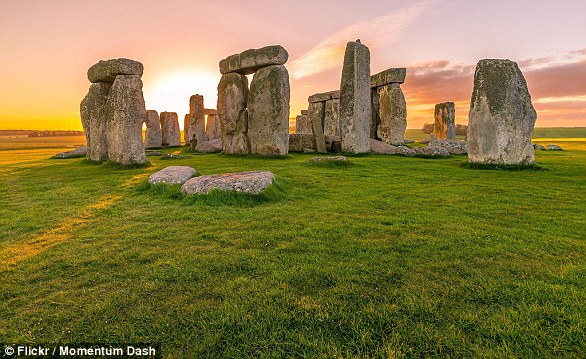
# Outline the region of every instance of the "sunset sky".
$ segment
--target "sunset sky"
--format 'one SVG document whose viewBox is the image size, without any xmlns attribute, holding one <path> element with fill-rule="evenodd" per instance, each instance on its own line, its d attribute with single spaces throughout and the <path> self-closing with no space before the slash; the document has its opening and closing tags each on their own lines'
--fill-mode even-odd
<svg viewBox="0 0 586 359">
<path fill-rule="evenodd" d="M 437 102 L 456 101 L 456 123 L 467 123 L 474 69 L 478 60 L 485 58 L 507 58 L 517 62 L 525 76 L 538 114 L 537 127 L 570 126 L 586 126 L 586 1 L 495 0 L 479 1 L 459 0 L 387 1 L 363 0 L 230 1 L 224 0 L 109 0 L 91 1 L 69 0 L 0 0 L 0 129 L 81 129 L 79 105 L 90 85 L 86 75 L 87 68 L 102 59 L 125 57 L 144 63 L 143 88 L 147 109 L 178 112 L 180 120 L 188 110 L 190 94 L 203 94 L 206 108 L 216 108 L 216 87 L 220 77 L 218 62 L 224 57 L 247 49 L 279 44 L 289 51 L 289 60 L 285 66 L 289 70 L 291 86 L 291 118 L 307 107 L 307 97 L 314 93 L 339 89 L 345 43 L 359 39 L 371 50 L 371 74 L 392 67 L 407 67 L 407 78 L 403 86 L 408 106 L 408 128 L 420 128 L 425 123 L 433 122 L 433 108 Z"/>
</svg>

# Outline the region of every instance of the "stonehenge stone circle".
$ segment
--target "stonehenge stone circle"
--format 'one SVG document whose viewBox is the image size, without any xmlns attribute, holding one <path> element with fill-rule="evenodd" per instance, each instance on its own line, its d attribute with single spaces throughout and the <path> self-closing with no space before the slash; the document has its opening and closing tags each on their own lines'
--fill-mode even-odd
<svg viewBox="0 0 586 359">
<path fill-rule="evenodd" d="M 272 46 L 268 46 L 258 49 L 250 49 L 238 54 L 231 55 L 220 61 L 219 65 L 221 74 L 236 73 L 243 75 L 253 74 L 260 69 L 272 65 L 282 65 L 286 63 L 288 59 L 288 53 L 281 45 L 274 45 Z"/>
<path fill-rule="evenodd" d="M 319 93 L 309 96 L 308 100 L 309 104 L 309 118 L 311 125 L 311 133 L 313 133 L 320 145 L 318 152 L 325 152 L 325 147 L 321 149 L 321 136 L 341 136 L 339 116 L 340 90 L 336 90 L 322 93 Z"/>
<path fill-rule="evenodd" d="M 369 49 L 358 41 L 354 42 L 349 42 L 346 48 L 342 73 L 340 89 L 340 98 L 339 115 L 341 127 L 342 147 L 342 151 L 352 153 L 365 153 L 370 151 L 370 146 L 369 142 L 370 134 L 371 109 L 370 72 L 370 54 Z"/>
<path fill-rule="evenodd" d="M 434 112 L 434 128 L 433 132 L 437 139 L 455 139 L 455 109 L 454 102 L 446 102 L 444 103 L 436 104 Z"/>
<path fill-rule="evenodd" d="M 156 110 L 147 110 L 147 118 L 146 125 L 145 140 L 144 142 L 145 148 L 158 148 L 162 147 L 162 134 L 159 120 L 159 116 Z"/>
<path fill-rule="evenodd" d="M 162 136 L 162 146 L 167 147 L 180 146 L 181 142 L 181 136 L 177 113 L 173 112 L 161 112 L 160 117 L 160 121 Z"/>
<path fill-rule="evenodd" d="M 220 124 L 223 146 L 223 151 L 228 154 L 248 154 L 250 151 L 250 144 L 247 136 L 248 126 L 248 116 L 246 106 L 248 87 L 248 81 L 246 76 L 235 73 L 229 73 L 222 76 L 218 85 L 218 92 L 217 109 L 220 120 Z"/>
<path fill-rule="evenodd" d="M 224 152 L 230 154 L 287 155 L 289 146 L 289 109 L 290 93 L 289 76 L 284 64 L 289 56 L 283 47 L 277 45 L 256 49 L 251 49 L 238 54 L 232 55 L 220 61 L 219 65 L 222 76 L 218 85 L 218 100 L 217 105 Z M 248 90 L 248 81 L 245 75 L 255 73 Z"/>
<path fill-rule="evenodd" d="M 185 117 L 184 130 L 184 139 L 186 144 L 188 144 L 195 139 L 199 144 L 208 140 L 205 127 L 204 100 L 203 96 L 197 94 L 190 97 L 189 105 L 190 111 Z"/>
<path fill-rule="evenodd" d="M 404 145 L 404 135 L 407 125 L 407 120 L 406 101 L 402 90 L 399 84 L 404 83 L 406 75 L 406 68 L 391 68 L 371 76 L 371 98 L 372 114 L 370 128 L 370 136 L 374 139 L 379 139 L 393 145 Z"/>
<path fill-rule="evenodd" d="M 92 84 L 87 95 L 80 104 L 80 115 L 88 146 L 87 159 L 95 161 L 101 161 L 108 160 L 122 164 L 142 164 L 148 161 L 145 154 L 142 136 L 142 124 L 148 119 L 143 97 L 141 76 L 143 72 L 143 65 L 139 62 L 128 59 L 113 59 L 105 61 L 100 61 L 89 68 L 87 75 Z"/>
<path fill-rule="evenodd" d="M 255 171 L 251 172 L 230 173 L 214 175 L 202 176 L 193 178 L 184 183 L 180 190 L 187 194 L 206 194 L 215 189 L 219 190 L 257 194 L 273 183 L 274 177 L 273 173 L 269 171 Z"/>
<path fill-rule="evenodd" d="M 250 85 L 248 104 L 248 135 L 251 153 L 265 155 L 287 155 L 289 146 L 289 106 L 290 98 L 289 75 L 284 65 L 273 65 L 259 69 L 255 74 Z"/>
<path fill-rule="evenodd" d="M 471 99 L 467 137 L 468 151 L 468 161 L 474 163 L 516 165 L 514 164 L 530 164 L 534 162 L 534 150 L 531 139 L 537 115 L 532 103 L 525 79 L 518 66 L 515 62 L 503 59 L 486 59 L 478 62 L 474 77 L 474 86 Z"/>
</svg>

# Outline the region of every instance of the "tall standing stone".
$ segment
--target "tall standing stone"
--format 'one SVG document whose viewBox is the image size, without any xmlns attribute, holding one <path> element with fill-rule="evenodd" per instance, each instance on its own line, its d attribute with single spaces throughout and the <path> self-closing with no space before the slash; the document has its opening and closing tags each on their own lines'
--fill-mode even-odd
<svg viewBox="0 0 586 359">
<path fill-rule="evenodd" d="M 474 79 L 474 86 L 471 99 L 467 137 L 469 162 L 491 164 L 529 164 L 534 162 L 534 150 L 531 139 L 537 115 L 532 103 L 526 82 L 517 64 L 509 60 L 492 59 L 480 60 L 476 68 Z"/>
<path fill-rule="evenodd" d="M 455 107 L 454 102 L 446 102 L 444 103 L 436 104 L 434 112 L 434 130 L 433 132 L 437 139 L 455 139 Z"/>
<path fill-rule="evenodd" d="M 407 125 L 406 101 L 399 83 L 392 83 L 378 88 L 379 98 L 379 123 L 377 132 L 377 136 L 383 141 L 392 145 L 404 145 L 404 135 Z"/>
<path fill-rule="evenodd" d="M 274 65 L 258 69 L 251 82 L 248 103 L 249 120 L 248 131 L 251 153 L 265 155 L 287 155 L 289 147 L 289 106 L 290 96 L 289 75 L 287 69 L 282 65 Z"/>
<path fill-rule="evenodd" d="M 221 133 L 219 116 L 216 110 L 214 113 L 211 113 L 207 115 L 206 127 L 206 135 L 209 141 L 210 140 L 220 138 L 221 138 Z"/>
<path fill-rule="evenodd" d="M 104 82 L 98 82 L 91 85 L 88 93 L 81 103 L 80 108 L 80 112 L 82 124 L 86 138 L 88 150 L 87 155 L 88 159 L 94 161 L 104 161 L 108 160 L 107 124 L 111 116 L 112 111 L 108 104 L 108 98 L 112 84 Z"/>
<path fill-rule="evenodd" d="M 223 151 L 228 154 L 250 154 L 250 145 L 247 134 L 248 128 L 248 114 L 246 108 L 247 103 L 248 83 L 246 76 L 235 73 L 227 73 L 221 77 L 218 87 L 218 93 L 217 108 L 220 121 L 220 126 L 222 137 Z"/>
<path fill-rule="evenodd" d="M 326 101 L 325 102 L 324 125 L 324 136 L 341 136 L 339 115 L 340 93 L 339 91 L 332 91 L 332 98 Z"/>
<path fill-rule="evenodd" d="M 315 139 L 317 152 L 323 153 L 327 152 L 323 128 L 323 121 L 325 114 L 325 102 L 309 102 L 308 113 L 309 119 L 311 123 L 312 129 L 313 134 Z"/>
<path fill-rule="evenodd" d="M 298 134 L 312 134 L 312 130 L 311 123 L 309 120 L 308 111 L 304 110 L 303 109 L 301 114 L 296 116 L 296 128 L 295 133 Z"/>
<path fill-rule="evenodd" d="M 342 147 L 342 151 L 352 153 L 365 153 L 370 151 L 370 142 L 369 142 L 371 114 L 370 65 L 370 56 L 369 49 L 358 41 L 347 44 L 344 60 L 340 89 L 340 103 L 339 112 L 341 127 Z"/>
<path fill-rule="evenodd" d="M 207 138 L 205 130 L 204 100 L 203 96 L 197 94 L 190 97 L 190 111 L 186 118 L 188 126 L 187 129 L 184 126 L 184 131 L 187 135 L 185 141 L 188 145 L 194 138 L 199 144 L 207 141 Z"/>
<path fill-rule="evenodd" d="M 144 143 L 146 148 L 157 148 L 162 147 L 162 136 L 158 113 L 154 110 L 148 110 L 147 113 L 146 129 L 145 134 L 145 139 Z"/>
<path fill-rule="evenodd" d="M 147 115 L 142 90 L 143 85 L 139 75 L 117 75 L 110 90 L 110 94 L 108 100 L 108 106 L 112 111 L 112 116 L 108 124 L 108 131 L 107 135 L 108 147 L 108 156 L 111 161 L 123 164 L 139 164 L 146 163 L 147 159 L 142 138 L 142 126 L 145 121 Z"/>
<path fill-rule="evenodd" d="M 162 146 L 170 146 L 168 147 L 180 146 L 181 142 L 181 136 L 177 113 L 173 112 L 162 112 L 160 115 L 160 122 L 162 134 Z"/>
</svg>

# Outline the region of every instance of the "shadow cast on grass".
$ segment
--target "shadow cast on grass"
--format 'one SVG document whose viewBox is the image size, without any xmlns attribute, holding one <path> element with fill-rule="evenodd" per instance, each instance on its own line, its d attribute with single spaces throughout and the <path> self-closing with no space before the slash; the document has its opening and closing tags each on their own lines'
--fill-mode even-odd
<svg viewBox="0 0 586 359">
<path fill-rule="evenodd" d="M 549 170 L 543 166 L 536 163 L 530 164 L 507 165 L 505 164 L 486 164 L 478 163 L 464 162 L 460 164 L 460 167 L 468 169 L 481 170 L 493 170 L 516 171 L 522 171 L 526 170 L 533 171 L 540 171 Z"/>
<path fill-rule="evenodd" d="M 201 205 L 213 207 L 223 206 L 246 207 L 252 207 L 264 204 L 279 202 L 287 199 L 287 191 L 288 185 L 281 179 L 276 179 L 273 184 L 257 194 L 219 190 L 212 190 L 210 193 L 201 195 L 189 195 L 181 192 L 181 185 L 176 185 L 160 184 L 152 185 L 146 180 L 139 184 L 136 188 L 137 192 L 152 195 L 156 195 L 188 205 Z"/>
<path fill-rule="evenodd" d="M 149 161 L 141 164 L 130 164 L 126 165 L 110 161 L 93 161 L 86 158 L 81 161 L 80 164 L 85 164 L 97 166 L 101 166 L 107 169 L 118 170 L 128 170 L 144 168 L 150 167 L 153 164 Z"/>
</svg>

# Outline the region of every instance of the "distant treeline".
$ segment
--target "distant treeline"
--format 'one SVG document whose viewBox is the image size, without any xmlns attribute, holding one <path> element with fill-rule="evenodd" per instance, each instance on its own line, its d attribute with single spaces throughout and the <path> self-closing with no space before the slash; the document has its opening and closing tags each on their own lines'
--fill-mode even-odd
<svg viewBox="0 0 586 359">
<path fill-rule="evenodd" d="M 466 135 L 467 129 L 467 125 L 457 124 L 456 125 L 456 135 Z M 433 123 L 429 124 L 427 123 L 423 125 L 422 132 L 427 133 L 425 134 L 430 134 L 432 133 L 434 128 L 434 124 Z"/>
<path fill-rule="evenodd" d="M 66 130 L 48 130 L 44 131 L 31 131 L 28 135 L 28 137 L 52 137 L 73 136 L 83 136 L 84 132 L 82 131 Z"/>
</svg>

